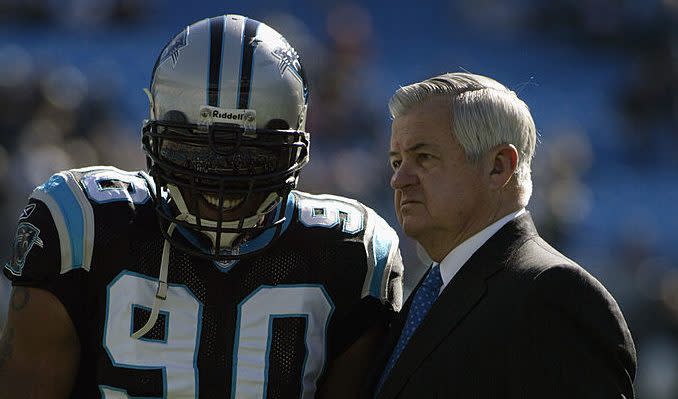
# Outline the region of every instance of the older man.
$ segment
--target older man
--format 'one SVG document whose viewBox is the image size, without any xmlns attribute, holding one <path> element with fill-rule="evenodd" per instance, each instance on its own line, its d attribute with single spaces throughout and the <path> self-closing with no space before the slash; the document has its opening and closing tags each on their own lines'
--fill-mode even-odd
<svg viewBox="0 0 678 399">
<path fill-rule="evenodd" d="M 530 167 L 536 141 L 536 129 L 527 105 L 513 92 L 491 78 L 465 73 L 449 73 L 398 89 L 389 104 L 393 118 L 390 155 L 396 214 L 406 234 L 420 243 L 434 261 L 393 326 L 379 370 L 375 372 L 369 396 L 380 398 L 633 398 L 636 357 L 632 337 L 617 303 L 604 287 L 583 268 L 556 250 L 539 236 L 527 207 L 532 189 Z"/>
</svg>

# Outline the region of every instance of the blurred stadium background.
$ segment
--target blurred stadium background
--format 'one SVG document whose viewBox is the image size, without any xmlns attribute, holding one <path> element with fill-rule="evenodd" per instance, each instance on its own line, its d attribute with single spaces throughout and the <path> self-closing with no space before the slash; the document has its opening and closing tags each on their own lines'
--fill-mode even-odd
<svg viewBox="0 0 678 399">
<path fill-rule="evenodd" d="M 246 2 L 131 0 L 0 0 L 0 212 L 6 222 L 0 230 L 2 262 L 8 257 L 17 218 L 30 191 L 57 170 L 94 164 L 112 164 L 124 169 L 143 169 L 145 164 L 138 140 L 140 123 L 147 115 L 147 100 L 144 94 L 156 56 L 163 45 L 186 25 L 204 17 L 235 12 L 266 22 L 284 34 L 299 52 L 310 79 L 311 90 L 309 130 L 312 134 L 312 160 L 303 173 L 301 188 L 313 192 L 330 192 L 354 197 L 375 208 L 397 228 L 388 185 L 387 149 L 389 133 L 388 98 L 399 86 L 444 72 L 466 70 L 495 77 L 518 93 L 529 104 L 541 135 L 534 164 L 535 191 L 530 208 L 543 235 L 599 278 L 617 298 L 627 318 L 637 345 L 639 366 L 636 382 L 641 399 L 678 399 L 678 155 L 678 0 L 477 0 L 364 2 L 268 0 Z M 424 270 L 414 245 L 400 231 L 407 268 L 407 293 Z M 0 307 L 5 310 L 9 289 L 3 276 L 0 286 Z M 0 311 L 0 330 L 5 315 Z"/>
</svg>

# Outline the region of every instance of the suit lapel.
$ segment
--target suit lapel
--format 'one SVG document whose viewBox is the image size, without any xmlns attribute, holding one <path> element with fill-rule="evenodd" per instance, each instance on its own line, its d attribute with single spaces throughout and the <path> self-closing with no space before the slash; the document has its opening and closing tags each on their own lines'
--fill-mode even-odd
<svg viewBox="0 0 678 399">
<path fill-rule="evenodd" d="M 483 277 L 475 273 L 465 273 L 454 278 L 454 289 L 451 283 L 446 287 L 416 331 L 403 351 L 383 386 L 379 398 L 390 398 L 396 396 L 413 372 L 421 363 L 435 348 L 458 324 L 483 296 L 485 291 L 485 283 Z M 400 323 L 400 327 L 396 339 L 398 339 L 404 323 Z"/>
<path fill-rule="evenodd" d="M 475 253 L 446 287 L 438 298 L 402 353 L 384 384 L 378 398 L 383 399 L 396 397 L 411 375 L 439 344 L 447 336 L 461 323 L 465 315 L 472 311 L 485 294 L 487 288 L 486 279 L 504 267 L 516 247 L 529 238 L 537 234 L 530 216 L 526 213 L 510 222 L 501 229 L 492 237 Z M 408 300 L 408 306 L 403 311 L 389 336 L 389 348 L 393 347 L 401 332 L 413 294 Z"/>
</svg>

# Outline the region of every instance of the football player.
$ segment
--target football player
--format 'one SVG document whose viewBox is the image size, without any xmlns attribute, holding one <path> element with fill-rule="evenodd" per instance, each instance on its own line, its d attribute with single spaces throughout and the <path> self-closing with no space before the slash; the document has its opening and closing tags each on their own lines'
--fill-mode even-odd
<svg viewBox="0 0 678 399">
<path fill-rule="evenodd" d="M 320 396 L 354 397 L 390 315 L 401 307 L 402 264 L 395 232 L 371 209 L 354 200 L 330 195 L 314 195 L 294 190 L 299 174 L 309 157 L 309 134 L 304 131 L 308 92 L 298 54 L 282 36 L 264 23 L 234 14 L 201 20 L 185 28 L 164 47 L 154 67 L 149 91 L 150 115 L 142 127 L 142 145 L 147 158 L 148 173 L 101 166 L 62 171 L 34 190 L 19 218 L 12 257 L 3 270 L 14 284 L 7 327 L 0 346 L 0 397 L 5 398 L 229 398 L 310 398 Z"/>
</svg>

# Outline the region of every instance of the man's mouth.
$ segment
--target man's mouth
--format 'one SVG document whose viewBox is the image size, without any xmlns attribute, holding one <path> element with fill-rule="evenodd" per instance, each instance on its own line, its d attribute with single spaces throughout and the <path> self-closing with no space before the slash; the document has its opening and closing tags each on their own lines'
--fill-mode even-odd
<svg viewBox="0 0 678 399">
<path fill-rule="evenodd" d="M 225 211 L 229 211 L 237 207 L 244 201 L 244 197 L 243 197 L 233 199 L 225 198 L 224 197 L 222 209 Z M 218 196 L 207 194 L 202 194 L 203 199 L 211 205 L 217 208 L 219 207 L 220 198 Z"/>
</svg>

